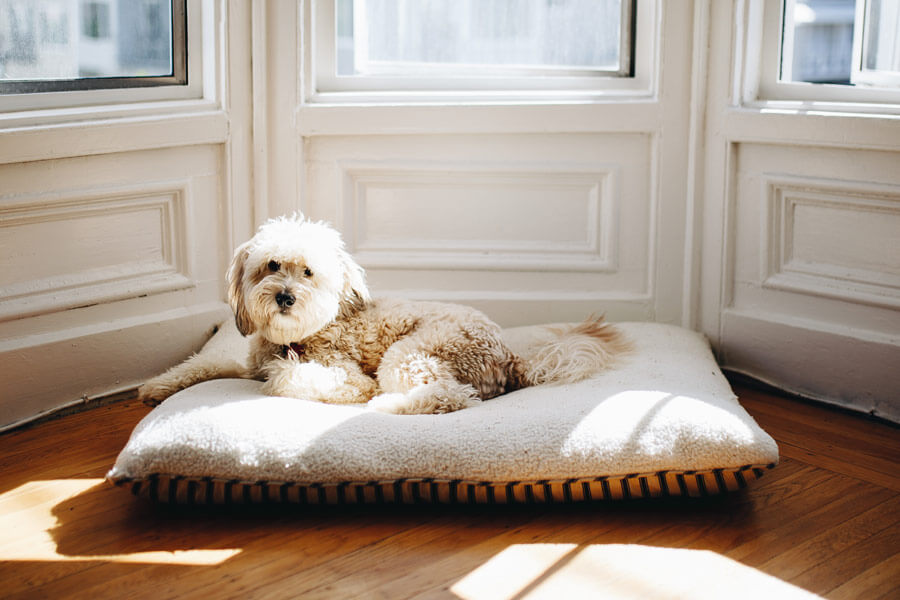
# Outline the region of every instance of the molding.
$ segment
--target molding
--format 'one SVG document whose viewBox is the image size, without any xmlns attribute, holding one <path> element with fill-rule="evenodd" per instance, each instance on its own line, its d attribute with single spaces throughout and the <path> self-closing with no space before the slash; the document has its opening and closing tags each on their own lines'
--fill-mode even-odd
<svg viewBox="0 0 900 600">
<path fill-rule="evenodd" d="M 160 114 L 139 116 L 11 128 L 0 130 L 0 164 L 17 163 L 91 155 L 195 145 L 224 143 L 229 137 L 229 119 L 224 111 L 217 109 L 194 112 L 164 111 Z M 212 103 L 203 102 L 196 105 L 212 106 Z"/>
<path fill-rule="evenodd" d="M 251 164 L 253 172 L 252 183 L 253 198 L 252 203 L 253 224 L 258 227 L 268 216 L 268 183 L 269 175 L 267 150 L 269 146 L 268 125 L 268 105 L 267 80 L 269 68 L 268 61 L 266 28 L 268 16 L 268 6 L 266 2 L 252 2 L 250 15 L 251 29 L 250 41 L 251 47 L 251 111 L 252 149 Z"/>
<path fill-rule="evenodd" d="M 681 325 L 690 329 L 696 329 L 699 323 L 701 271 L 701 261 L 703 246 L 702 216 L 704 209 L 704 177 L 705 169 L 704 153 L 706 146 L 705 134 L 708 85 L 708 58 L 710 19 L 710 0 L 702 0 L 694 3 L 693 12 L 693 37 L 691 63 L 691 83 L 689 103 L 689 124 L 687 150 L 687 168 L 684 264 L 683 268 Z"/>
<path fill-rule="evenodd" d="M 722 213 L 722 227 L 720 257 L 721 255 L 721 275 L 719 295 L 719 310 L 733 306 L 737 249 L 735 240 L 738 185 L 738 161 L 739 143 L 732 141 L 726 141 L 724 168 L 724 205 Z"/>
<path fill-rule="evenodd" d="M 651 133 L 659 130 L 662 124 L 660 104 L 656 97 L 639 100 L 624 100 L 601 103 L 544 103 L 512 102 L 491 104 L 458 102 L 450 104 L 414 105 L 381 104 L 361 105 L 334 105 L 304 104 L 298 107 L 295 115 L 299 137 L 330 135 L 390 135 L 435 134 L 568 133 Z"/>
<path fill-rule="evenodd" d="M 662 0 L 647 0 L 636 3 L 632 33 L 634 74 L 630 77 L 576 77 L 572 78 L 540 77 L 501 77 L 499 84 L 496 77 L 454 77 L 449 79 L 428 77 L 379 76 L 356 78 L 339 78 L 327 72 L 334 70 L 334 2 L 318 2 L 303 0 L 301 9 L 304 14 L 304 40 L 315 42 L 318 35 L 324 38 L 317 43 L 304 43 L 301 68 L 304 84 L 301 97 L 305 104 L 327 104 L 331 106 L 350 103 L 369 106 L 381 104 L 431 104 L 456 105 L 460 104 L 579 103 L 652 97 L 658 94 L 660 76 L 660 34 L 664 10 Z"/>
<path fill-rule="evenodd" d="M 826 321 L 803 319 L 754 310 L 728 310 L 721 313 L 726 335 L 718 348 L 721 367 L 744 373 L 804 396 L 862 411 L 900 423 L 900 403 L 895 390 L 900 389 L 900 372 L 894 367 L 900 359 L 900 339 L 877 331 L 837 326 Z"/>
<path fill-rule="evenodd" d="M 386 297 L 400 297 L 420 301 L 442 301 L 463 303 L 485 301 L 532 302 L 557 302 L 561 303 L 576 302 L 616 302 L 649 305 L 654 299 L 651 295 L 644 293 L 639 293 L 624 291 L 560 291 L 552 290 L 530 291 L 518 291 L 514 290 L 504 291 L 474 290 L 436 290 L 430 289 L 412 289 L 390 290 L 382 295 Z M 376 293 L 376 298 L 381 294 Z"/>
<path fill-rule="evenodd" d="M 833 298 L 861 304 L 894 308 L 900 307 L 900 263 L 893 265 L 892 272 L 835 264 L 795 260 L 794 251 L 794 237 L 797 207 L 816 207 L 831 210 L 843 210 L 857 214 L 870 214 L 876 218 L 888 216 L 900 223 L 900 186 L 883 185 L 812 178 L 803 178 L 774 174 L 763 174 L 768 213 L 764 223 L 761 250 L 761 271 L 762 287 Z M 898 260 L 886 245 L 885 261 Z"/>
<path fill-rule="evenodd" d="M 149 210 L 158 212 L 162 256 L 159 261 L 144 263 L 130 262 L 20 282 L 0 288 L 0 321 L 44 314 L 82 306 L 193 287 L 189 232 L 191 231 L 188 207 L 190 203 L 191 191 L 190 181 L 173 181 L 122 188 L 29 195 L 4 204 L 0 209 L 0 230 L 25 225 L 69 221 L 73 219 L 125 214 Z"/>
<path fill-rule="evenodd" d="M 746 142 L 803 147 L 819 147 L 842 148 L 852 150 L 874 150 L 897 151 L 900 137 L 900 115 L 873 114 L 858 112 L 827 112 L 821 107 L 793 105 L 779 107 L 778 103 L 767 103 L 756 108 L 744 107 L 726 109 L 721 134 L 729 139 Z"/>
<path fill-rule="evenodd" d="M 229 318 L 230 310 L 223 302 L 208 302 L 161 312 L 149 313 L 0 341 L 0 367 L 3 371 L 4 397 L 0 404 L 0 431 L 22 424 L 53 411 L 119 390 L 130 389 L 199 350 L 211 335 L 213 326 Z"/>
<path fill-rule="evenodd" d="M 433 269 L 507 271 L 553 270 L 564 272 L 589 272 L 608 273 L 617 271 L 617 218 L 619 199 L 619 172 L 617 167 L 554 166 L 522 164 L 446 163 L 393 162 L 387 163 L 339 162 L 338 167 L 343 183 L 342 227 L 350 250 L 363 266 L 370 268 L 403 269 Z M 544 187 L 576 188 L 585 195 L 586 239 L 561 242 L 520 239 L 504 241 L 452 239 L 371 241 L 363 240 L 368 194 L 372 188 L 407 188 L 411 186 L 432 187 L 457 190 L 502 189 L 511 190 Z"/>
</svg>

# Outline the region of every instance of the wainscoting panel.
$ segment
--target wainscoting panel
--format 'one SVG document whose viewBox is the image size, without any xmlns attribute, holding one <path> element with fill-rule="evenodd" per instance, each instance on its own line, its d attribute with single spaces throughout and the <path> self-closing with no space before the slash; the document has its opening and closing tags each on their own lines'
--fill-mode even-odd
<svg viewBox="0 0 900 600">
<path fill-rule="evenodd" d="M 389 167 L 362 164 L 343 165 L 344 226 L 349 249 L 367 266 L 381 268 L 403 268 L 495 270 L 543 270 L 612 272 L 616 271 L 614 218 L 617 213 L 617 170 L 553 170 L 537 167 L 502 165 L 495 167 L 472 163 L 444 164 L 442 170 L 430 170 L 414 163 Z"/>
<path fill-rule="evenodd" d="M 768 237 L 763 249 L 768 255 L 768 272 L 763 282 L 764 287 L 839 298 L 862 303 L 900 307 L 900 186 L 872 185 L 864 182 L 836 183 L 829 180 L 772 177 L 767 183 L 769 200 Z"/>
<path fill-rule="evenodd" d="M 648 134 L 540 135 L 424 136 L 315 137 L 307 142 L 307 206 L 311 217 L 330 221 L 342 231 L 349 250 L 365 268 L 374 294 L 464 302 L 486 310 L 504 325 L 545 320 L 551 306 L 557 319 L 580 319 L 590 312 L 609 312 L 616 318 L 645 318 L 652 310 L 655 199 L 646 174 L 653 164 L 652 136 Z"/>
<path fill-rule="evenodd" d="M 805 395 L 821 398 L 900 421 L 900 403 L 895 399 L 900 380 L 896 367 L 900 358 L 900 172 L 896 168 L 900 156 L 896 152 L 750 143 L 740 143 L 732 148 L 734 191 L 728 205 L 729 223 L 726 230 L 725 300 L 722 313 L 720 355 L 725 365 Z"/>
<path fill-rule="evenodd" d="M 214 324 L 228 318 L 228 307 L 223 303 L 224 273 L 231 249 L 220 208 L 222 155 L 215 146 L 185 147 L 0 165 L 0 420 L 1 428 L 67 404 L 134 385 L 178 362 L 200 347 Z"/>
<path fill-rule="evenodd" d="M 150 184 L 133 188 L 81 192 L 67 191 L 50 198 L 38 195 L 0 207 L 0 282 L 0 321 L 91 304 L 184 288 L 192 285 L 186 252 L 190 245 L 185 203 L 191 202 L 189 181 Z"/>
</svg>

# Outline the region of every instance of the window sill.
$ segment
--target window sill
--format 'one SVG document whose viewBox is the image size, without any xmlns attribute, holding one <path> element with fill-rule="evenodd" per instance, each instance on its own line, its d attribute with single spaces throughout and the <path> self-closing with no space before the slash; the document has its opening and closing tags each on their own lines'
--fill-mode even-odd
<svg viewBox="0 0 900 600">
<path fill-rule="evenodd" d="M 229 126 L 227 115 L 216 102 L 206 100 L 156 102 L 109 106 L 98 106 L 5 113 L 0 115 L 0 164 L 137 150 L 200 144 L 221 143 L 227 140 Z"/>
<path fill-rule="evenodd" d="M 387 97 L 376 100 L 370 95 L 356 97 L 356 102 L 349 102 L 346 97 L 340 102 L 333 102 L 330 94 L 315 95 L 312 101 L 301 104 L 297 110 L 298 129 L 301 136 L 332 135 L 374 135 L 497 133 L 642 132 L 655 130 L 660 122 L 659 99 L 648 93 L 639 95 L 607 96 L 593 100 L 557 97 L 552 100 L 523 97 L 490 99 L 480 95 L 464 98 L 421 98 L 416 103 L 408 94 L 401 103 Z"/>
<path fill-rule="evenodd" d="M 734 140 L 768 142 L 783 144 L 788 141 L 794 145 L 822 145 L 838 147 L 897 151 L 900 147 L 900 106 L 888 106 L 889 112 L 855 110 L 857 106 L 829 104 L 814 102 L 793 102 L 768 101 L 747 104 L 729 109 L 725 135 Z M 872 104 L 867 109 L 876 109 Z"/>
</svg>

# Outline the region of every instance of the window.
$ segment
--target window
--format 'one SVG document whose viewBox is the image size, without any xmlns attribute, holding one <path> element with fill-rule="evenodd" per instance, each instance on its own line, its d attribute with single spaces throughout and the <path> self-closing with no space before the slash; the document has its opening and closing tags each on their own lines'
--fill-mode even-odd
<svg viewBox="0 0 900 600">
<path fill-rule="evenodd" d="M 900 94 L 900 0 L 765 0 L 762 30 L 759 91 L 762 98 L 771 99 L 849 102 L 895 102 Z"/>
<path fill-rule="evenodd" d="M 859 84 L 900 87 L 900 0 L 870 0 L 858 4 L 856 22 L 862 24 L 857 28 L 858 34 L 855 39 L 853 82 Z"/>
<path fill-rule="evenodd" d="M 400 0 L 335 0 L 311 3 L 315 28 L 315 80 L 318 92 L 488 92 L 518 90 L 589 90 L 646 86 L 646 73 L 637 73 L 645 77 L 636 85 L 636 24 L 638 6 L 631 0 Z"/>
<path fill-rule="evenodd" d="M 0 0 L 0 94 L 32 94 L 48 92 L 187 85 L 187 45 L 185 0 Z"/>
</svg>

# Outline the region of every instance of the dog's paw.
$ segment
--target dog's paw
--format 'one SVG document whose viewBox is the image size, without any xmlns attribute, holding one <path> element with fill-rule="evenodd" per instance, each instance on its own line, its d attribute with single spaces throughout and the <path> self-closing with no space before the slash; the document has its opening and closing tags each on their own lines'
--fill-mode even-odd
<svg viewBox="0 0 900 600">
<path fill-rule="evenodd" d="M 138 388 L 138 400 L 148 406 L 157 406 L 174 393 L 174 391 L 171 386 L 159 381 L 151 380 Z"/>
<path fill-rule="evenodd" d="M 367 409 L 379 412 L 394 414 L 405 414 L 409 404 L 409 399 L 405 394 L 399 393 L 383 393 L 372 398 L 367 404 Z"/>
<path fill-rule="evenodd" d="M 382 393 L 368 402 L 368 409 L 386 413 L 411 415 L 418 414 L 443 414 L 475 406 L 481 403 L 474 388 L 469 385 L 446 381 L 441 381 L 415 387 L 409 393 Z"/>
</svg>

